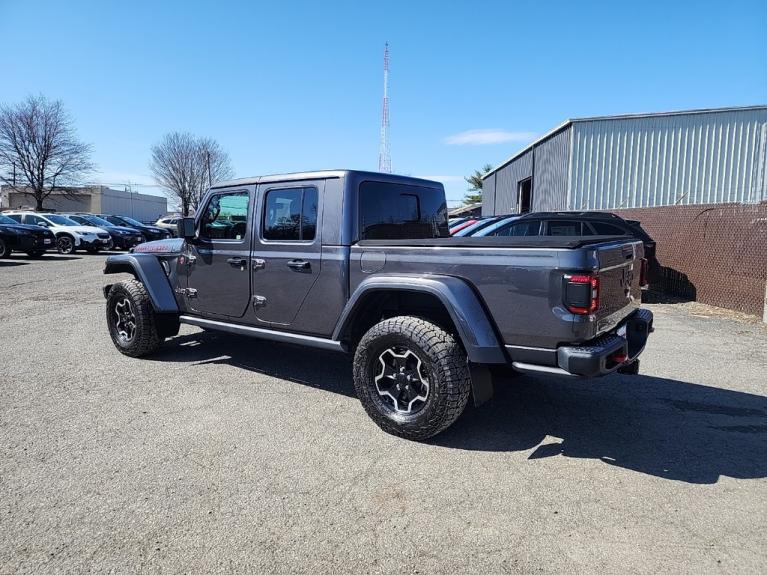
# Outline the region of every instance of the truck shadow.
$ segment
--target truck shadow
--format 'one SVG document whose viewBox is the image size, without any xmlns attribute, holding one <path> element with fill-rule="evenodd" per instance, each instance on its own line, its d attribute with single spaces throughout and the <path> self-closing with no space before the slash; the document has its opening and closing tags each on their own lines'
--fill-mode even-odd
<svg viewBox="0 0 767 575">
<path fill-rule="evenodd" d="M 495 398 L 479 408 L 469 407 L 454 425 L 430 441 L 431 445 L 455 449 L 498 452 L 532 450 L 527 458 L 532 461 L 551 457 L 596 458 L 607 464 L 667 479 L 699 484 L 715 483 L 722 476 L 745 479 L 767 477 L 767 397 L 660 377 L 615 374 L 601 379 L 584 381 L 528 376 L 496 379 Z M 345 356 L 312 349 L 214 333 L 196 333 L 171 339 L 154 360 L 199 363 L 222 363 L 351 397 L 355 396 L 351 375 L 351 360 Z"/>
<path fill-rule="evenodd" d="M 158 361 L 175 361 L 199 364 L 228 364 L 250 371 L 329 391 L 350 397 L 356 397 L 351 375 L 351 358 L 341 354 L 296 345 L 284 344 L 232 335 L 220 332 L 200 332 L 176 337 L 166 342 L 158 354 L 147 359 Z"/>
<path fill-rule="evenodd" d="M 667 479 L 702 484 L 714 483 L 722 476 L 745 479 L 767 477 L 767 397 L 664 378 L 615 374 L 598 380 L 582 381 L 526 376 L 496 383 L 495 398 L 479 408 L 467 410 L 456 424 L 434 439 L 433 444 L 460 449 L 490 451 L 531 451 L 528 460 L 558 457 L 598 459 L 608 464 Z"/>
</svg>

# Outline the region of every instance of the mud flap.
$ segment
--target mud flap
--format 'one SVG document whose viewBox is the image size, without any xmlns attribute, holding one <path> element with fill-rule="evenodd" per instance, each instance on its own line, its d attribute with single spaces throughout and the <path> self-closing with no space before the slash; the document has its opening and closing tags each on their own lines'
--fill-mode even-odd
<svg viewBox="0 0 767 575">
<path fill-rule="evenodd" d="M 490 369 L 487 365 L 470 362 L 467 362 L 469 368 L 472 385 L 472 391 L 475 408 L 479 406 L 491 399 L 494 393 L 492 373 Z"/>
</svg>

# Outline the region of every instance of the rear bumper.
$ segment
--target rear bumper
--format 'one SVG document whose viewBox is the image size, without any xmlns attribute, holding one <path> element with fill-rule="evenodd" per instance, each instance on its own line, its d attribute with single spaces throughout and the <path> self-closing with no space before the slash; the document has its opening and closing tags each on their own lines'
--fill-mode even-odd
<svg viewBox="0 0 767 575">
<path fill-rule="evenodd" d="M 644 349 L 649 335 L 653 330 L 653 315 L 651 311 L 642 308 L 637 310 L 614 330 L 582 345 L 574 346 L 562 346 L 556 349 L 556 366 L 537 365 L 513 361 L 513 365 L 518 371 L 546 373 L 558 375 L 581 377 L 596 377 L 611 373 L 635 361 Z"/>
</svg>

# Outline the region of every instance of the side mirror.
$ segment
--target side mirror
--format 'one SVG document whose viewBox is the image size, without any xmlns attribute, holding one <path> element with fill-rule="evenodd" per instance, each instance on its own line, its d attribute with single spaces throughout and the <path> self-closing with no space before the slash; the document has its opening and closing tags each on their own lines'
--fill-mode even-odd
<svg viewBox="0 0 767 575">
<path fill-rule="evenodd" d="M 190 217 L 184 217 L 179 220 L 177 224 L 178 237 L 186 239 L 191 239 L 195 237 L 195 219 Z"/>
<path fill-rule="evenodd" d="M 48 227 L 48 226 L 47 222 L 43 221 L 38 221 L 36 225 L 40 226 L 41 227 Z"/>
</svg>

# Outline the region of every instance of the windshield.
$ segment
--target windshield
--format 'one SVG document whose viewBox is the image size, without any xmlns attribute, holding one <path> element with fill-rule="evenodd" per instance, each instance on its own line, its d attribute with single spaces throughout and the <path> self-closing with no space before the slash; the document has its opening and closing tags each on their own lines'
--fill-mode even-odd
<svg viewBox="0 0 767 575">
<path fill-rule="evenodd" d="M 66 217 L 59 215 L 48 215 L 44 218 L 55 224 L 63 226 L 76 226 L 81 225 L 76 222 Z"/>
<path fill-rule="evenodd" d="M 144 224 L 134 219 L 124 216 L 119 216 L 119 218 L 130 225 L 135 226 L 143 226 Z"/>
<path fill-rule="evenodd" d="M 92 225 L 99 226 L 111 226 L 112 224 L 104 219 L 97 216 L 91 215 L 80 215 L 80 219 L 81 218 Z"/>
<path fill-rule="evenodd" d="M 18 225 L 19 222 L 16 221 L 11 218 L 8 217 L 0 214 L 0 224 L 13 225 Z"/>
</svg>

